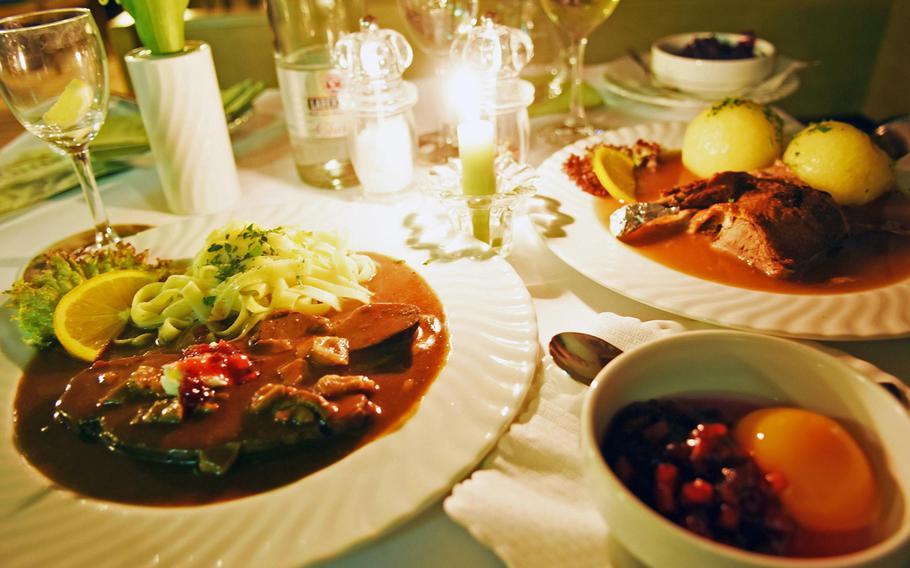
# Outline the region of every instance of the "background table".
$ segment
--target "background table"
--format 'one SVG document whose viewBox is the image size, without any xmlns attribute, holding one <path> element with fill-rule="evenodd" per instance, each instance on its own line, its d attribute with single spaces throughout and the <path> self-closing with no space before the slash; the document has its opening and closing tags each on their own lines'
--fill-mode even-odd
<svg viewBox="0 0 910 568">
<path fill-rule="evenodd" d="M 525 217 L 516 223 L 516 244 L 508 260 L 528 286 L 537 312 L 541 345 L 545 346 L 553 334 L 573 328 L 573 323 L 603 310 L 644 319 L 674 319 L 693 329 L 712 327 L 645 306 L 606 289 L 579 274 L 552 254 Z M 334 192 L 307 187 L 298 180 L 290 154 L 277 91 L 269 91 L 257 102 L 255 116 L 244 128 L 245 134 L 235 145 L 243 190 L 242 200 L 238 205 L 239 217 L 243 207 L 318 199 L 361 200 L 358 190 Z M 381 566 L 502 566 L 497 557 L 446 516 L 439 502 L 382 538 L 331 561 L 334 566 L 352 567 Z M 73 191 L 0 220 L 0 284 L 5 289 L 28 259 L 61 238 L 91 226 L 87 210 L 77 191 Z M 102 193 L 113 223 L 164 224 L 181 218 L 168 213 L 153 169 L 131 171 L 102 181 Z M 910 379 L 910 340 L 839 342 L 829 344 L 873 363 L 906 382 Z M 616 127 L 669 117 L 655 109 L 616 105 L 606 113 Z M 11 359 L 24 362 L 31 353 L 14 337 L 0 337 L 0 346 Z M 389 215 L 403 216 L 404 212 L 420 206 L 420 197 L 413 194 L 388 208 Z M 536 165 L 554 151 L 534 139 L 530 159 Z M 431 111 L 422 105 L 418 109 L 418 123 Z M 4 381 L 15 381 L 19 377 L 0 377 Z M 536 126 L 553 118 L 535 120 Z"/>
</svg>

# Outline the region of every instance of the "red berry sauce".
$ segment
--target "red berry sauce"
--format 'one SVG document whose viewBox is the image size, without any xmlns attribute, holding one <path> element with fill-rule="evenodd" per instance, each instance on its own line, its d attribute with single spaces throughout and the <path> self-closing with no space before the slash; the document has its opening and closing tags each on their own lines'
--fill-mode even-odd
<svg viewBox="0 0 910 568">
<path fill-rule="evenodd" d="M 185 349 L 177 365 L 182 377 L 179 393 L 181 404 L 186 412 L 190 413 L 214 400 L 215 388 L 205 384 L 213 379 L 223 381 L 230 385 L 242 384 L 255 379 L 259 376 L 258 371 L 254 370 L 248 356 L 240 352 L 223 339 L 216 342 L 191 345 Z"/>
</svg>

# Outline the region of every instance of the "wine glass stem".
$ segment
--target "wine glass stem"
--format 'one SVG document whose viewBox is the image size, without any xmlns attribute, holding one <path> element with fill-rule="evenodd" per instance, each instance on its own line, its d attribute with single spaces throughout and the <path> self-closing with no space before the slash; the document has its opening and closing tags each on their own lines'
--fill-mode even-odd
<svg viewBox="0 0 910 568">
<path fill-rule="evenodd" d="M 570 100 L 569 117 L 568 122 L 574 125 L 583 125 L 586 121 L 583 85 L 583 66 L 585 50 L 587 43 L 587 38 L 582 38 L 578 39 L 573 39 L 570 48 L 569 60 L 570 68 Z"/>
<path fill-rule="evenodd" d="M 95 244 L 99 247 L 109 245 L 119 241 L 119 237 L 111 225 L 104 207 L 92 168 L 88 149 L 84 148 L 70 153 L 76 173 L 80 183 L 86 203 L 88 204 L 95 228 Z"/>
</svg>

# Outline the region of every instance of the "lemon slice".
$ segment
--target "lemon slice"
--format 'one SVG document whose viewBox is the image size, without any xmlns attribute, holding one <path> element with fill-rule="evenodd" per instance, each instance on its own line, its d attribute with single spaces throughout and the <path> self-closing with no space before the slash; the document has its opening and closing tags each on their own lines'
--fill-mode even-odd
<svg viewBox="0 0 910 568">
<path fill-rule="evenodd" d="M 119 270 L 98 275 L 78 285 L 63 296 L 55 309 L 53 317 L 53 327 L 55 335 L 66 350 L 73 356 L 86 361 L 93 361 L 109 341 L 117 337 L 127 325 L 133 296 L 142 286 L 157 281 L 156 275 L 137 270 Z"/>
<path fill-rule="evenodd" d="M 42 117 L 45 124 L 63 129 L 70 128 L 78 124 L 90 110 L 94 95 L 92 88 L 83 79 L 72 79 L 57 100 Z"/>
<path fill-rule="evenodd" d="M 596 147 L 591 159 L 593 170 L 598 180 L 613 198 L 624 203 L 636 202 L 636 182 L 634 174 L 634 163 L 632 159 L 620 150 L 604 146 Z"/>
</svg>

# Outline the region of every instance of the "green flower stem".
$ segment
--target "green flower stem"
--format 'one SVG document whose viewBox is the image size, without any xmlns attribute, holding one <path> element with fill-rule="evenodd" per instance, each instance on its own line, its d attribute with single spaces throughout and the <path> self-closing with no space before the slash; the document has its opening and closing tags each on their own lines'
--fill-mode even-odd
<svg viewBox="0 0 910 568">
<path fill-rule="evenodd" d="M 139 38 L 143 45 L 155 55 L 163 55 L 175 53 L 182 51 L 185 45 L 184 28 L 184 13 L 188 5 L 189 0 L 115 0 L 133 17 Z M 100 0 L 103 5 L 108 0 Z"/>
</svg>

